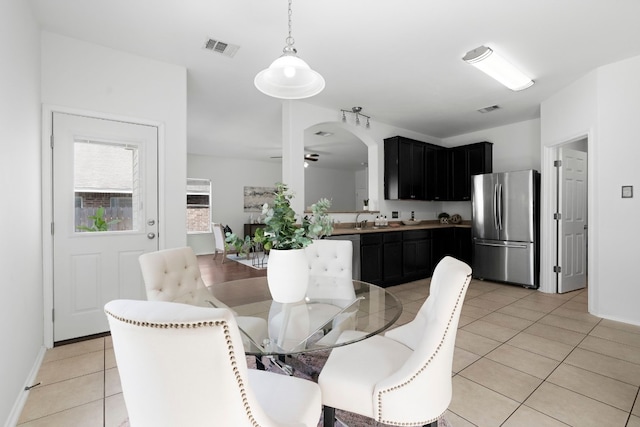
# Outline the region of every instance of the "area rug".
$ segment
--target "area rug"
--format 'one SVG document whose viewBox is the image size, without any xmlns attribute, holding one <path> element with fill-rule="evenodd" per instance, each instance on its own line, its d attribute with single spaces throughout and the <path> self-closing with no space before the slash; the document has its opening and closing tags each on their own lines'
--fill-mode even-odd
<svg viewBox="0 0 640 427">
<path fill-rule="evenodd" d="M 228 259 L 239 263 L 258 270 L 263 270 L 267 268 L 268 256 L 269 255 L 265 256 L 262 252 L 252 253 L 249 258 L 245 257 L 240 257 L 236 255 L 232 254 L 227 255 Z"/>
</svg>

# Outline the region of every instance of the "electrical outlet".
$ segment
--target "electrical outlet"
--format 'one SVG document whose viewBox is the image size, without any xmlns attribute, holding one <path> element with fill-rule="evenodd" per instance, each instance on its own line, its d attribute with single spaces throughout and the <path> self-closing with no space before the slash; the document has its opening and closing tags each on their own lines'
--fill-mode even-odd
<svg viewBox="0 0 640 427">
<path fill-rule="evenodd" d="M 392 218 L 398 218 L 398 211 L 392 211 Z"/>
</svg>

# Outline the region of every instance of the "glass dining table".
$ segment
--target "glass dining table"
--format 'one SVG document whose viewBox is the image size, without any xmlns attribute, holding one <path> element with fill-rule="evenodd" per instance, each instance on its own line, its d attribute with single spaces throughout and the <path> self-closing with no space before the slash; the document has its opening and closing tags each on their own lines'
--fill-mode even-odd
<svg viewBox="0 0 640 427">
<path fill-rule="evenodd" d="M 402 304 L 395 295 L 381 287 L 361 281 L 343 278 L 310 276 L 307 294 L 303 300 L 295 303 L 280 303 L 273 300 L 269 291 L 266 276 L 232 281 L 217 284 L 207 287 L 213 298 L 208 302 L 215 307 L 224 305 L 235 312 L 243 339 L 246 354 L 257 356 L 282 356 L 311 352 L 350 344 L 380 333 L 394 324 L 402 312 Z M 341 334 L 346 330 L 360 331 L 356 334 Z"/>
</svg>

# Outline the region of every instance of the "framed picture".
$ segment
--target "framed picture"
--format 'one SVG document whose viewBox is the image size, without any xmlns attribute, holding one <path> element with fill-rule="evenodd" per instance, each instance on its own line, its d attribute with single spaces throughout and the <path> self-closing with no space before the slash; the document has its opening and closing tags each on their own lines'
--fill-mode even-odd
<svg viewBox="0 0 640 427">
<path fill-rule="evenodd" d="M 275 197 L 276 187 L 264 187 L 244 186 L 244 212 L 262 212 L 262 207 L 265 203 L 272 204 Z"/>
</svg>

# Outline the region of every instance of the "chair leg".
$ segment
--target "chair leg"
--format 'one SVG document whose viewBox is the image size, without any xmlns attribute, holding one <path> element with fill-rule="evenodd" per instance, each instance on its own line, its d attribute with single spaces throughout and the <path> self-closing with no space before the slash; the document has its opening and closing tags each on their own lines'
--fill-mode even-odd
<svg viewBox="0 0 640 427">
<path fill-rule="evenodd" d="M 335 408 L 326 406 L 324 406 L 324 412 L 323 419 L 324 417 L 323 423 L 323 427 L 334 427 L 335 425 Z"/>
<path fill-rule="evenodd" d="M 438 421 L 437 420 L 427 425 L 422 426 L 424 427 L 437 427 L 438 423 Z"/>
</svg>

